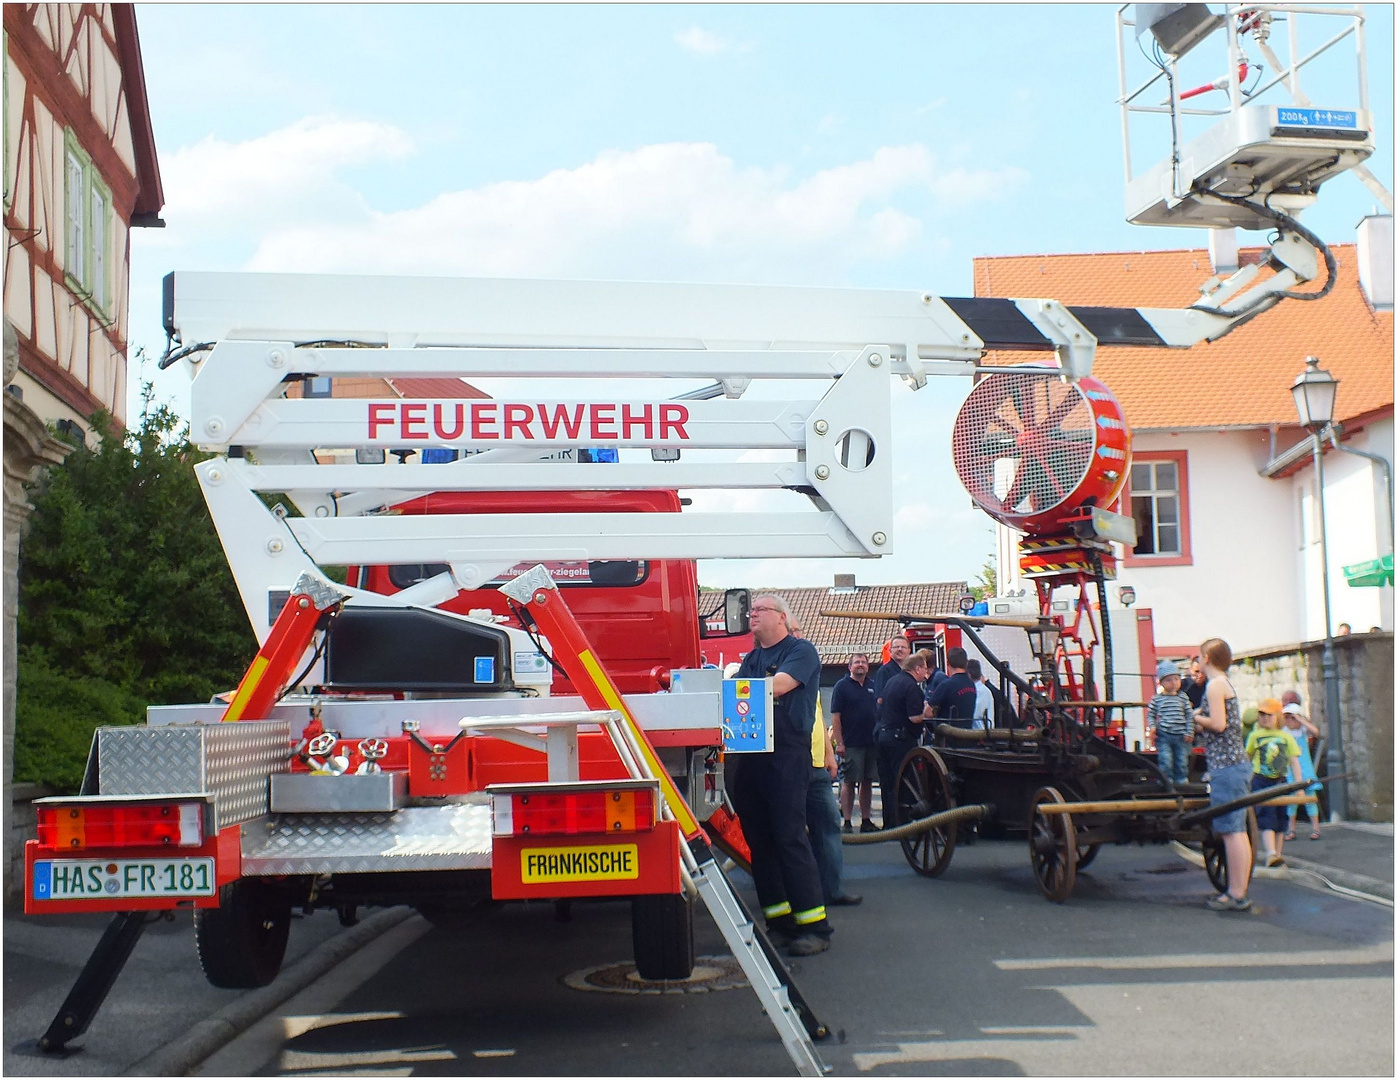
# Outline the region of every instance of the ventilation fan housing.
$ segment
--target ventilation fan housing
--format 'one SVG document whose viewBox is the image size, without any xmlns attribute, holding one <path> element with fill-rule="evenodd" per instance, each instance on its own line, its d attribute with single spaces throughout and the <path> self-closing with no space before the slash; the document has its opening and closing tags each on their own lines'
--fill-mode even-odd
<svg viewBox="0 0 1397 1080">
<path fill-rule="evenodd" d="M 958 414 L 952 433 L 953 458 L 958 476 L 976 504 L 1000 522 L 1031 535 L 1046 535 L 1066 530 L 1065 521 L 1089 506 L 1111 507 L 1123 488 L 1130 464 L 1130 434 L 1118 402 L 1102 382 L 1087 376 L 1071 384 L 1050 373 L 1007 370 L 986 376 L 974 387 Z"/>
</svg>

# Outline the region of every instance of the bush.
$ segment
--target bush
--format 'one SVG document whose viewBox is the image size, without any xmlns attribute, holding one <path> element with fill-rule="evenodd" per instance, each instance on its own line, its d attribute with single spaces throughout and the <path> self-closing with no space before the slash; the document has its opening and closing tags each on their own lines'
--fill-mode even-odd
<svg viewBox="0 0 1397 1080">
<path fill-rule="evenodd" d="M 192 467 L 205 457 L 193 448 L 178 416 L 163 406 L 151 407 L 149 395 L 137 429 L 122 432 L 106 416 L 92 418 L 100 435 L 97 449 L 79 448 L 49 474 L 44 488 L 30 495 L 34 508 L 21 556 L 15 777 L 73 790 L 80 781 L 94 726 L 141 722 L 146 705 L 207 701 L 216 692 L 235 688 L 257 648 Z"/>
<path fill-rule="evenodd" d="M 16 704 L 17 719 L 14 749 L 14 781 L 44 783 L 62 793 L 74 793 L 80 788 L 92 738 L 96 727 L 128 725 L 144 721 L 145 705 L 139 697 L 106 680 L 90 676 L 75 676 L 52 670 L 41 659 L 31 654 L 19 668 Z"/>
</svg>

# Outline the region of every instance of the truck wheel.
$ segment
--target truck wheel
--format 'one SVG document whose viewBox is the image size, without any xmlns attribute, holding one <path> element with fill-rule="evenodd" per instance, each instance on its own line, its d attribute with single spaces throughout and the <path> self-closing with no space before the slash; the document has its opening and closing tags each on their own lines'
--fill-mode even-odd
<svg viewBox="0 0 1397 1080">
<path fill-rule="evenodd" d="M 220 896 L 221 906 L 215 909 L 196 909 L 194 916 L 195 940 L 201 966 L 209 982 L 217 988 L 248 989 L 269 985 L 278 973 L 286 950 L 291 916 L 290 897 L 262 882 L 243 879 L 222 887 Z"/>
<path fill-rule="evenodd" d="M 643 979 L 655 981 L 687 979 L 692 973 L 694 964 L 693 906 L 685 894 L 636 896 L 631 900 L 633 949 L 637 973 Z"/>
</svg>

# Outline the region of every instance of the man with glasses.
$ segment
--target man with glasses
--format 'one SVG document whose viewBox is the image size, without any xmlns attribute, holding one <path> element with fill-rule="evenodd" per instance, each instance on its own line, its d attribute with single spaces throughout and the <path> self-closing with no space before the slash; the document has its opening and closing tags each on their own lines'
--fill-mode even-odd
<svg viewBox="0 0 1397 1080">
<path fill-rule="evenodd" d="M 889 639 L 888 645 L 890 659 L 875 672 L 871 681 L 876 705 L 882 705 L 883 691 L 889 679 L 902 671 L 901 664 L 910 655 L 911 649 L 907 640 L 900 632 Z"/>
<path fill-rule="evenodd" d="M 750 849 L 753 879 L 770 938 L 794 956 L 809 956 L 828 950 L 831 929 L 826 916 L 820 879 L 807 830 L 806 806 L 820 669 L 819 655 L 813 645 L 790 634 L 790 611 L 782 598 L 768 594 L 757 596 L 748 611 L 755 646 L 745 657 L 736 677 L 740 679 L 773 678 L 774 716 L 774 750 L 768 754 L 747 754 L 729 758 L 729 791 Z"/>
</svg>

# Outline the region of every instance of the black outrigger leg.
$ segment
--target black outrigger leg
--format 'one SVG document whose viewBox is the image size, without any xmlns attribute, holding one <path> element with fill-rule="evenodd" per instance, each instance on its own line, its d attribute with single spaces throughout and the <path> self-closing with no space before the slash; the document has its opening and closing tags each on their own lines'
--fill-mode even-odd
<svg viewBox="0 0 1397 1080">
<path fill-rule="evenodd" d="M 67 1049 L 67 1043 L 85 1032 L 106 998 L 146 927 L 151 913 L 143 911 L 118 913 L 113 917 L 48 1029 L 37 1041 L 37 1048 L 46 1055 L 65 1056 L 73 1052 Z"/>
</svg>

